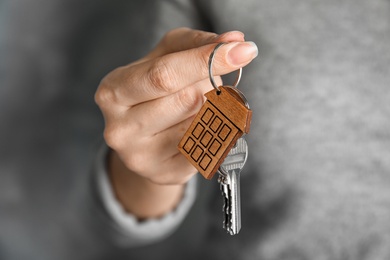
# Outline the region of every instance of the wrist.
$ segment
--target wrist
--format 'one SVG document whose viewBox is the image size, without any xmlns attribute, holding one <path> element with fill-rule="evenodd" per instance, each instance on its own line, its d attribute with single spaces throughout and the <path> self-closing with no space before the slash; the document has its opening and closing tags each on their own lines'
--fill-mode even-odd
<svg viewBox="0 0 390 260">
<path fill-rule="evenodd" d="M 165 185 L 157 184 L 144 177 L 137 174 L 129 170 L 122 162 L 118 155 L 115 151 L 110 151 L 108 157 L 108 174 L 116 197 L 126 211 L 134 215 L 140 220 L 151 218 L 158 218 L 174 210 L 181 200 L 185 185 L 181 184 L 175 185 Z"/>
</svg>

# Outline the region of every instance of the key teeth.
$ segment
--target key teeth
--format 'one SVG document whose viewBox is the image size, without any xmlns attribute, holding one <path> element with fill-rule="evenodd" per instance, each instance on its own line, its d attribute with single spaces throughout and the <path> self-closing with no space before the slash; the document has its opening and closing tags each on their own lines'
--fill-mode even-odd
<svg viewBox="0 0 390 260">
<path fill-rule="evenodd" d="M 227 213 L 228 219 L 226 225 L 226 229 L 230 234 L 230 232 L 232 229 L 232 207 L 231 194 L 231 190 L 229 186 L 227 186 L 228 196 L 227 202 L 228 206 L 227 209 Z"/>
<path fill-rule="evenodd" d="M 218 181 L 220 184 L 220 188 L 222 195 L 224 199 L 224 204 L 222 208 L 225 218 L 223 222 L 223 227 L 229 235 L 234 235 L 234 233 L 232 227 L 232 203 L 230 197 L 231 199 L 231 190 L 226 182 L 225 176 L 220 175 L 218 179 Z"/>
<path fill-rule="evenodd" d="M 233 212 L 233 199 L 232 192 L 233 192 L 230 185 L 232 185 L 232 180 L 230 175 L 229 174 L 225 175 L 224 173 L 220 172 L 218 179 L 219 185 L 220 183 L 220 188 L 222 195 L 224 199 L 224 204 L 222 208 L 224 215 L 223 227 L 229 235 L 234 235 L 238 234 L 239 230 L 239 226 L 237 231 L 236 228 L 238 227 L 234 227 Z"/>
<path fill-rule="evenodd" d="M 223 228 L 229 233 L 230 233 L 231 227 L 231 203 L 229 199 L 229 193 L 230 189 L 229 188 L 226 182 L 226 176 L 224 176 L 221 174 L 220 173 L 218 180 L 218 181 L 220 184 L 220 188 L 222 195 L 224 199 L 224 203 L 222 209 L 222 210 L 224 214 Z M 226 189 L 228 192 L 228 193 L 226 193 Z"/>
</svg>

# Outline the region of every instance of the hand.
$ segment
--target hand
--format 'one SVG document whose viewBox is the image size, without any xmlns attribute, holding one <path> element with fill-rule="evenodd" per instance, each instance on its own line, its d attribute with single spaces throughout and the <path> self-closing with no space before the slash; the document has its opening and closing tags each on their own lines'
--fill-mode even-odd
<svg viewBox="0 0 390 260">
<path fill-rule="evenodd" d="M 218 75 L 226 74 L 246 65 L 257 55 L 257 47 L 252 43 L 244 42 L 244 37 L 242 33 L 235 31 L 219 35 L 207 32 L 192 30 L 185 28 L 180 28 L 167 33 L 155 49 L 145 57 L 131 64 L 115 69 L 103 79 L 95 95 L 95 99 L 103 114 L 105 121 L 105 130 L 104 135 L 106 143 L 112 148 L 108 161 L 108 168 L 117 196 L 127 210 L 142 218 L 161 215 L 174 208 L 180 199 L 184 184 L 196 173 L 196 169 L 177 151 L 177 145 L 204 101 L 204 93 L 212 88 L 208 76 L 208 58 L 217 42 L 231 42 L 222 46 L 216 54 L 213 71 Z"/>
</svg>

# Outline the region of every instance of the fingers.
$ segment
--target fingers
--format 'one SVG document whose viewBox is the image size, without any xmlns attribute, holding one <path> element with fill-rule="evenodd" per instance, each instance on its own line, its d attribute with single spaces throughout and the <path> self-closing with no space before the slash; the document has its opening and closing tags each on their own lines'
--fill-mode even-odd
<svg viewBox="0 0 390 260">
<path fill-rule="evenodd" d="M 171 31 L 166 34 L 154 50 L 147 55 L 144 59 L 151 59 L 159 57 L 170 53 L 177 52 L 190 49 L 195 48 L 209 44 L 213 43 L 226 42 L 240 42 L 244 41 L 244 33 L 237 31 L 232 31 L 224 33 L 220 35 L 214 33 L 197 30 L 193 30 L 188 28 L 179 28 Z"/>
<path fill-rule="evenodd" d="M 127 121 L 142 127 L 143 134 L 151 136 L 175 125 L 197 113 L 205 100 L 204 94 L 212 89 L 212 86 L 209 80 L 207 79 L 185 88 L 171 95 L 161 98 L 139 104 L 131 108 L 132 112 L 128 114 Z M 220 77 L 216 81 L 221 82 Z M 146 118 L 147 122 L 143 123 Z M 134 115 L 138 115 L 135 118 Z"/>
<path fill-rule="evenodd" d="M 123 68 L 117 71 L 116 80 L 115 84 L 111 84 L 112 97 L 121 105 L 129 107 L 139 103 L 169 95 L 197 82 L 208 78 L 208 62 L 209 56 L 216 44 L 211 44 L 201 47 L 163 56 L 140 64 Z M 238 69 L 246 65 L 257 56 L 257 46 L 251 42 L 234 42 L 223 45 L 216 53 L 213 68 L 215 75 L 221 75 L 229 73 Z"/>
<path fill-rule="evenodd" d="M 183 133 L 193 119 L 191 118 L 180 123 L 154 136 L 141 138 L 123 138 L 122 142 L 115 147 L 115 149 L 120 157 L 126 168 L 138 174 L 147 178 L 156 183 L 163 184 L 177 184 L 186 182 L 191 176 L 197 172 L 195 168 L 189 164 L 183 155 L 181 155 L 177 149 L 177 145 Z"/>
</svg>

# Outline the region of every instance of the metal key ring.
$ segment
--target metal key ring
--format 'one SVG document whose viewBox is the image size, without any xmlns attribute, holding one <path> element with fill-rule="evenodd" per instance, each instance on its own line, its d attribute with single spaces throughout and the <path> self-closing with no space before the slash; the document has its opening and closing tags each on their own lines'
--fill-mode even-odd
<svg viewBox="0 0 390 260">
<path fill-rule="evenodd" d="M 216 45 L 216 46 L 210 55 L 209 60 L 208 67 L 209 65 L 209 76 L 212 86 L 216 89 L 218 94 L 221 92 L 221 91 L 214 80 L 214 78 L 212 70 L 213 61 L 216 51 L 224 44 L 226 44 L 223 42 Z M 241 67 L 238 71 L 238 73 L 234 83 L 233 82 L 233 87 L 237 87 L 240 81 L 242 73 L 242 69 Z"/>
</svg>

